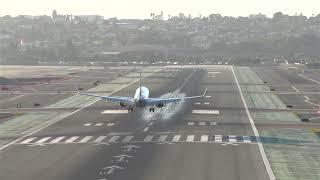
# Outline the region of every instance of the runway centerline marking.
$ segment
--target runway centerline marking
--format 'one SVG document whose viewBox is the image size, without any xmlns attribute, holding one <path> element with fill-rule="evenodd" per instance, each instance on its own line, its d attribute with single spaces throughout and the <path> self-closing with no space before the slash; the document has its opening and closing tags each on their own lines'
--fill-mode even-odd
<svg viewBox="0 0 320 180">
<path fill-rule="evenodd" d="M 242 90 L 238 81 L 238 79 L 234 71 L 234 69 L 232 65 L 231 69 L 235 80 L 240 94 L 240 96 L 242 100 L 247 115 L 252 128 L 255 136 L 256 136 L 257 140 L 257 142 L 260 154 L 262 158 L 268 174 L 270 180 L 276 180 L 275 176 L 271 168 L 270 164 L 268 160 L 263 146 L 260 139 L 260 136 L 256 127 L 254 123 L 253 119 L 249 110 L 246 102 L 244 98 L 244 96 Z"/>
<path fill-rule="evenodd" d="M 61 117 L 54 121 L 50 123 L 40 127 L 37 129 L 11 142 L 6 144 L 1 147 L 0 146 L 0 150 L 2 150 L 9 146 L 18 142 L 25 138 L 34 134 L 50 126 L 55 123 L 60 121 L 82 110 L 92 105 L 101 100 L 102 99 L 98 99 L 94 101 L 66 115 Z M 139 81 L 139 79 L 136 80 L 128 84 L 126 84 L 118 89 L 108 94 L 107 96 L 111 95 L 133 84 Z M 152 75 L 157 72 L 161 71 L 163 69 L 159 69 L 154 72 L 153 72 L 146 76 L 142 77 L 142 79 L 143 79 Z"/>
</svg>

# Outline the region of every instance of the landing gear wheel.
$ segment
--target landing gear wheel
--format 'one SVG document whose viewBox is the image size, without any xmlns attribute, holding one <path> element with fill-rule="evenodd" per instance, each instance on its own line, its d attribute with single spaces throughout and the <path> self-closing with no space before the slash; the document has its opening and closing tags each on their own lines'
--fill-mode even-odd
<svg viewBox="0 0 320 180">
<path fill-rule="evenodd" d="M 149 112 L 154 112 L 154 108 L 152 106 L 149 110 Z"/>
<path fill-rule="evenodd" d="M 132 112 L 133 111 L 133 107 L 129 107 L 128 109 L 129 113 L 131 111 Z"/>
</svg>

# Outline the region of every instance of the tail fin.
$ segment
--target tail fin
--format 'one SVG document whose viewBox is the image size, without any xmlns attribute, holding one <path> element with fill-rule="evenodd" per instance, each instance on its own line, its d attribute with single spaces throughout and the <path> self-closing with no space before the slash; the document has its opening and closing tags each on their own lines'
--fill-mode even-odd
<svg viewBox="0 0 320 180">
<path fill-rule="evenodd" d="M 141 71 L 139 74 L 139 91 L 140 89 L 139 95 L 139 99 L 141 99 L 142 90 L 141 87 Z"/>
</svg>

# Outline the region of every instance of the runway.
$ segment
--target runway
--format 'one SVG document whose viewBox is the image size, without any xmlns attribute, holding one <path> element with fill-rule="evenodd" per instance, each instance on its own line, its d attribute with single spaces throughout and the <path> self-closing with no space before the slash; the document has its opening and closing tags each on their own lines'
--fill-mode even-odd
<svg viewBox="0 0 320 180">
<path fill-rule="evenodd" d="M 110 104 L 95 98 L 85 97 L 70 93 L 56 94 L 44 93 L 39 97 L 40 93 L 62 87 L 66 92 L 70 92 L 74 88 L 69 83 L 75 80 L 83 84 L 84 90 L 120 96 L 133 96 L 135 90 L 138 86 L 138 77 L 136 71 L 126 70 L 127 74 L 117 75 L 123 70 L 115 70 L 108 80 L 100 78 L 101 83 L 96 86 L 91 84 L 93 77 L 102 77 L 107 73 L 101 70 L 83 72 L 63 83 L 54 84 L 44 88 L 39 87 L 38 94 L 33 95 L 27 94 L 11 101 L 22 102 L 24 108 L 36 108 L 31 110 L 22 111 L 20 115 L 1 119 L 0 130 L 1 149 L 0 156 L 0 173 L 0 179 L 13 180 L 17 179 L 34 180 L 86 180 L 90 179 L 105 180 L 135 179 L 140 180 L 165 180 L 169 179 L 186 180 L 229 179 L 260 180 L 289 176 L 278 170 L 279 164 L 274 160 L 275 154 L 274 147 L 283 146 L 317 146 L 319 142 L 307 138 L 298 140 L 291 137 L 278 136 L 274 133 L 280 130 L 289 128 L 285 125 L 303 125 L 296 116 L 292 116 L 290 120 L 286 121 L 291 111 L 279 112 L 275 110 L 286 105 L 282 98 L 278 100 L 278 95 L 270 96 L 271 92 L 261 93 L 252 93 L 262 86 L 268 86 L 265 91 L 274 83 L 263 74 L 251 75 L 256 69 L 246 69 L 228 66 L 197 66 L 196 68 L 182 67 L 147 67 L 143 69 L 143 84 L 149 88 L 151 97 L 186 96 L 200 95 L 206 87 L 207 93 L 204 99 L 170 105 L 157 109 L 151 114 L 148 109 L 135 108 L 133 112 L 128 112 L 116 104 Z M 30 99 L 34 99 L 41 104 L 42 110 L 31 106 Z M 1 109 L 15 108 L 12 104 L 1 104 Z M 0 98 L 7 99 L 12 97 L 0 96 Z M 315 92 L 309 89 L 304 92 Z M 248 113 L 253 117 L 251 122 Z M 296 88 L 301 89 L 298 85 L 294 84 Z M 266 84 L 262 81 L 267 81 L 271 84 Z M 267 102 L 263 99 L 273 99 Z M 244 100 L 247 105 L 247 110 L 244 105 Z M 257 131 L 253 130 L 254 125 Z"/>
</svg>

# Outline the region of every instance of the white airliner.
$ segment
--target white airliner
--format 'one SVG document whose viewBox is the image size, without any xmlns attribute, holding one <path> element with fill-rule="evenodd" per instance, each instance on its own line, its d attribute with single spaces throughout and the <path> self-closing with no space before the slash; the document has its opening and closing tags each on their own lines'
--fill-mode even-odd
<svg viewBox="0 0 320 180">
<path fill-rule="evenodd" d="M 195 96 L 179 98 L 160 98 L 162 97 L 156 98 L 149 98 L 149 90 L 147 87 L 141 86 L 141 74 L 140 72 L 139 88 L 136 89 L 134 97 L 130 97 L 112 96 L 101 96 L 87 93 L 79 92 L 80 95 L 91 96 L 100 98 L 104 100 L 112 102 L 119 103 L 121 107 L 125 107 L 128 106 L 128 111 L 133 111 L 133 107 L 146 107 L 146 106 L 150 107 L 149 111 L 154 113 L 154 107 L 162 108 L 163 107 L 167 104 L 171 103 L 175 103 L 180 101 L 183 100 L 187 100 L 199 98 L 203 98 L 205 96 L 206 90 L 204 91 L 203 95 L 199 96 Z"/>
</svg>

